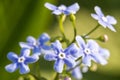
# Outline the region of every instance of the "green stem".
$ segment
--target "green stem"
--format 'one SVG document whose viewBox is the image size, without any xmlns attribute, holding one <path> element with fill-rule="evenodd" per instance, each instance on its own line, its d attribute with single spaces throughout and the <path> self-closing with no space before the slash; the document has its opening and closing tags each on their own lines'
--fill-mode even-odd
<svg viewBox="0 0 120 80">
<path fill-rule="evenodd" d="M 65 37 L 63 25 L 65 15 L 61 15 L 59 19 L 59 26 L 61 33 L 65 39 Z"/>
<path fill-rule="evenodd" d="M 59 73 L 56 73 L 55 78 L 52 80 L 58 80 L 59 78 Z"/>
<path fill-rule="evenodd" d="M 96 30 L 97 30 L 100 25 L 98 23 L 98 25 L 85 35 L 82 37 L 84 38 L 92 33 Z"/>
<path fill-rule="evenodd" d="M 60 15 L 59 21 L 59 25 L 60 31 L 63 37 L 62 41 L 63 41 L 64 43 L 65 41 L 68 46 L 69 42 L 65 35 L 64 30 L 63 23 L 65 19 L 66 16 L 64 15 Z"/>
<path fill-rule="evenodd" d="M 69 45 L 74 42 L 75 42 L 75 38 L 77 34 L 76 25 L 75 24 L 75 20 L 73 21 L 71 21 L 73 26 L 74 32 L 74 36 L 72 41 Z"/>
</svg>

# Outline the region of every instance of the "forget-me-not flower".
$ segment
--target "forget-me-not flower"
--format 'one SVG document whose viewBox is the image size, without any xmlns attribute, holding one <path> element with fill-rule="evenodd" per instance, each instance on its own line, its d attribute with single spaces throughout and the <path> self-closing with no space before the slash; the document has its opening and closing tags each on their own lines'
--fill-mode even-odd
<svg viewBox="0 0 120 80">
<path fill-rule="evenodd" d="M 54 11 L 52 13 L 56 15 L 66 14 L 64 15 L 77 14 L 75 13 L 79 10 L 80 6 L 79 7 L 78 3 L 74 3 L 74 4 L 68 7 L 64 6 L 66 5 L 61 5 L 57 7 L 57 6 L 54 5 L 49 3 L 45 3 L 45 7 L 48 8 L 48 9 Z"/>
<path fill-rule="evenodd" d="M 25 74 L 29 72 L 30 70 L 28 66 L 29 63 L 33 63 L 37 61 L 39 59 L 38 55 L 31 55 L 30 57 L 30 50 L 28 49 L 23 48 L 21 51 L 21 52 L 20 56 L 17 55 L 13 52 L 9 52 L 7 56 L 7 58 L 13 62 L 13 63 L 6 66 L 5 69 L 9 72 L 13 72 L 19 68 L 20 70 L 20 74 Z"/>
<path fill-rule="evenodd" d="M 92 60 L 97 63 L 99 63 L 103 65 L 107 64 L 106 58 L 104 57 L 103 56 L 103 55 L 107 56 L 108 52 L 106 50 L 102 50 L 97 43 L 93 40 L 88 40 L 86 43 L 81 36 L 76 36 L 76 40 L 78 44 L 79 48 L 79 52 L 81 57 L 82 57 L 82 63 L 90 67 L 91 65 L 91 60 Z"/>
<path fill-rule="evenodd" d="M 101 10 L 100 7 L 96 6 L 95 5 L 94 11 L 95 9 L 96 14 L 91 14 L 91 16 L 95 19 L 99 21 L 97 22 L 105 28 L 107 27 L 111 30 L 115 32 L 116 32 L 116 31 L 113 26 L 113 25 L 117 23 L 116 19 L 112 16 L 109 15 L 105 16 L 104 15 Z"/>
<path fill-rule="evenodd" d="M 52 43 L 52 47 L 54 52 L 52 52 L 45 54 L 44 58 L 49 61 L 53 61 L 54 60 L 55 61 L 54 68 L 56 72 L 61 73 L 62 73 L 64 65 L 65 63 L 69 68 L 70 66 L 70 68 L 75 66 L 75 59 L 74 61 L 73 56 L 77 56 L 74 54 L 77 54 L 78 50 L 76 49 L 78 49 L 76 45 L 74 43 L 70 45 L 67 49 L 63 50 L 61 43 L 57 40 L 56 42 Z"/>
<path fill-rule="evenodd" d="M 26 43 L 24 42 L 20 42 L 19 44 L 21 48 L 25 48 L 32 49 L 33 53 L 40 55 L 43 49 L 44 50 L 49 50 L 50 48 L 50 46 L 46 45 L 46 41 L 47 43 L 50 39 L 49 35 L 47 33 L 43 33 L 39 38 L 37 41 L 34 37 L 30 36 L 27 37 L 27 42 Z"/>
</svg>

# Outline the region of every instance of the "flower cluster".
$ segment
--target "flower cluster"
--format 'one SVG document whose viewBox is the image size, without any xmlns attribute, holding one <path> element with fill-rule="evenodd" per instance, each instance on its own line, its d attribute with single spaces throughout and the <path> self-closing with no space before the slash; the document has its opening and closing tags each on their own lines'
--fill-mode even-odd
<svg viewBox="0 0 120 80">
<path fill-rule="evenodd" d="M 26 42 L 20 42 L 19 44 L 21 48 L 21 52 L 20 56 L 18 56 L 14 53 L 13 52 L 9 52 L 7 56 L 9 60 L 11 60 L 13 63 L 6 66 L 5 69 L 9 72 L 13 72 L 19 68 L 20 70 L 20 74 L 25 74 L 29 72 L 30 72 L 30 70 L 28 66 L 29 63 L 34 63 L 38 61 L 39 60 L 39 56 L 43 56 L 45 60 L 50 61 L 55 61 L 54 66 L 54 70 L 60 75 L 55 77 L 60 78 L 61 75 L 63 80 L 70 80 L 71 75 L 75 78 L 80 80 L 83 76 L 82 75 L 83 72 L 87 72 L 89 68 L 93 66 L 92 62 L 94 62 L 94 64 L 98 64 L 105 65 L 109 62 L 106 61 L 108 60 L 110 55 L 109 50 L 108 50 L 104 48 L 100 47 L 96 40 L 103 41 L 107 41 L 106 38 L 107 37 L 100 36 L 99 38 L 93 39 L 89 36 L 92 33 L 101 25 L 102 26 L 105 28 L 107 27 L 111 30 L 115 32 L 116 31 L 113 26 L 112 24 L 116 24 L 117 22 L 114 17 L 110 16 L 109 15 L 105 17 L 100 8 L 101 7 L 96 6 L 95 9 L 96 14 L 91 14 L 92 17 L 97 20 L 99 24 L 92 30 L 86 34 L 84 35 L 77 35 L 75 23 L 75 14 L 80 8 L 79 4 L 78 3 L 74 3 L 73 5 L 67 7 L 64 5 L 56 6 L 52 4 L 48 3 L 45 3 L 45 7 L 52 11 L 52 13 L 58 16 L 61 15 L 66 15 L 71 17 L 71 20 L 69 20 L 73 23 L 74 31 L 74 37 L 72 41 L 68 40 L 64 33 L 63 22 L 65 22 L 60 20 L 62 20 L 64 16 L 62 16 L 59 18 L 60 30 L 62 34 L 62 36 L 58 36 L 54 38 L 52 38 L 46 33 L 41 34 L 41 36 L 37 39 L 31 36 L 28 36 Z M 62 45 L 63 42 L 66 43 L 66 48 L 63 48 Z"/>
</svg>

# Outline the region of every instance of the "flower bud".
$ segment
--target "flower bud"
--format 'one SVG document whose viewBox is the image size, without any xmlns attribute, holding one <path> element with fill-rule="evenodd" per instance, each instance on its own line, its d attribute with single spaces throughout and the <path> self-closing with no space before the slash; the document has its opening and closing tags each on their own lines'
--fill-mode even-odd
<svg viewBox="0 0 120 80">
<path fill-rule="evenodd" d="M 105 34 L 101 36 L 97 39 L 103 42 L 107 42 L 108 40 L 108 36 Z"/>
<path fill-rule="evenodd" d="M 75 15 L 74 14 L 70 14 L 70 19 L 71 21 L 75 21 L 76 19 Z"/>
</svg>

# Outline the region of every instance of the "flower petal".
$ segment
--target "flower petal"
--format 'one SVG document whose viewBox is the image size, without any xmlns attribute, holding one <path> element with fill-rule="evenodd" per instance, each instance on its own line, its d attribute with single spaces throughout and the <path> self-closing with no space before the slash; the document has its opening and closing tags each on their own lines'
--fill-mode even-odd
<svg viewBox="0 0 120 80">
<path fill-rule="evenodd" d="M 80 56 L 78 52 L 78 48 L 76 44 L 72 43 L 74 44 L 71 44 L 67 49 L 66 48 L 64 52 L 67 54 L 65 55 L 70 54 L 75 57 L 79 57 Z"/>
<path fill-rule="evenodd" d="M 91 56 L 87 55 L 82 59 L 83 64 L 85 64 L 85 65 L 90 67 L 91 65 Z"/>
<path fill-rule="evenodd" d="M 71 68 L 75 66 L 75 64 L 76 64 L 74 59 L 69 57 L 68 57 L 64 59 L 65 64 L 69 67 Z"/>
<path fill-rule="evenodd" d="M 30 54 L 30 50 L 25 48 L 22 48 L 21 51 L 20 58 L 21 56 L 28 57 Z"/>
<path fill-rule="evenodd" d="M 100 48 L 99 52 L 102 57 L 106 59 L 108 59 L 110 57 L 110 53 L 107 49 L 101 48 Z"/>
<path fill-rule="evenodd" d="M 96 6 L 95 7 L 94 9 L 98 16 L 103 17 L 104 15 L 102 12 L 100 7 Z"/>
<path fill-rule="evenodd" d="M 109 15 L 105 17 L 107 18 L 107 19 L 110 24 L 116 24 L 117 22 L 117 20 L 112 16 Z"/>
<path fill-rule="evenodd" d="M 107 24 L 107 26 L 111 31 L 116 32 L 115 28 L 113 28 L 115 27 L 110 24 Z"/>
<path fill-rule="evenodd" d="M 98 23 L 104 27 L 105 29 L 106 27 L 106 23 L 104 21 L 100 20 L 98 20 Z"/>
<path fill-rule="evenodd" d="M 51 13 L 58 15 L 62 14 L 62 11 L 58 10 L 55 10 Z"/>
<path fill-rule="evenodd" d="M 44 44 L 46 42 L 50 40 L 50 36 L 46 33 L 44 33 L 39 37 L 38 42 L 39 40 L 40 44 Z"/>
<path fill-rule="evenodd" d="M 72 70 L 72 76 L 76 78 L 77 79 L 81 80 L 83 76 L 80 70 L 80 67 L 76 67 L 76 68 Z"/>
<path fill-rule="evenodd" d="M 92 50 L 94 50 L 92 49 L 98 50 L 99 46 L 96 41 L 92 40 L 88 40 L 87 45 L 88 48 Z"/>
<path fill-rule="evenodd" d="M 101 64 L 102 65 L 106 65 L 107 63 L 106 59 L 103 58 L 99 53 L 95 53 L 95 55 L 93 52 L 92 56 L 94 61 Z"/>
<path fill-rule="evenodd" d="M 62 73 L 64 65 L 64 61 L 60 59 L 59 59 L 55 61 L 54 67 L 55 71 L 59 72 L 57 73 Z"/>
<path fill-rule="evenodd" d="M 13 62 L 16 62 L 18 58 L 18 56 L 13 52 L 9 52 L 7 56 L 7 58 Z"/>
<path fill-rule="evenodd" d="M 69 12 L 73 14 L 75 14 L 80 8 L 79 4 L 78 3 L 74 3 L 74 4 L 68 7 L 67 10 Z"/>
<path fill-rule="evenodd" d="M 25 63 L 25 64 L 32 63 L 36 62 L 37 60 L 38 62 L 39 56 L 35 54 L 31 55 L 33 56 L 27 57 L 26 56 Z"/>
<path fill-rule="evenodd" d="M 52 61 L 52 60 L 56 60 L 56 55 L 52 53 L 51 54 L 49 53 L 44 55 L 45 60 Z"/>
<path fill-rule="evenodd" d="M 36 39 L 34 37 L 30 36 L 27 37 L 27 42 L 32 45 L 36 44 Z"/>
<path fill-rule="evenodd" d="M 42 51 L 41 53 L 41 48 L 37 46 L 34 46 L 33 50 L 33 54 L 41 55 Z"/>
<path fill-rule="evenodd" d="M 26 48 L 31 49 L 33 47 L 28 44 L 29 43 L 19 42 L 19 43 L 20 47 L 22 48 Z"/>
<path fill-rule="evenodd" d="M 5 65 L 5 69 L 9 72 L 13 72 L 18 68 L 17 63 L 13 63 L 11 64 L 10 64 L 6 66 Z"/>
<path fill-rule="evenodd" d="M 61 52 L 62 48 L 62 46 L 60 42 L 61 41 L 56 40 L 56 42 L 52 43 L 52 47 L 55 51 L 56 49 L 58 53 Z"/>
<path fill-rule="evenodd" d="M 85 42 L 81 36 L 76 36 L 76 40 L 78 45 L 81 49 L 85 47 Z"/>
<path fill-rule="evenodd" d="M 20 67 L 20 74 L 25 74 L 29 72 L 30 70 L 28 66 L 29 65 L 23 64 L 25 63 L 21 63 L 19 67 Z"/>
<path fill-rule="evenodd" d="M 51 10 L 54 10 L 58 8 L 54 5 L 49 3 L 45 3 L 45 7 Z"/>
<path fill-rule="evenodd" d="M 91 14 L 92 17 L 97 20 L 99 19 L 99 16 L 95 14 Z"/>
</svg>

